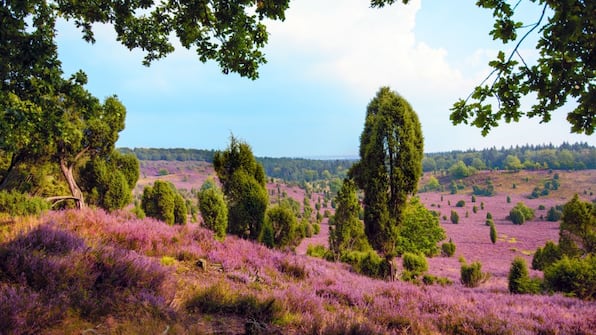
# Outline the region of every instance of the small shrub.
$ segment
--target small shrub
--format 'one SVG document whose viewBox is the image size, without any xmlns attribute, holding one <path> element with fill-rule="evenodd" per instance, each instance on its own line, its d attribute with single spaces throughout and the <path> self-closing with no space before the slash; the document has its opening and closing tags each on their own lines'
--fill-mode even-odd
<svg viewBox="0 0 596 335">
<path fill-rule="evenodd" d="M 471 200 L 472 203 L 475 203 L 476 201 L 476 196 L 474 195 L 472 195 Z"/>
<path fill-rule="evenodd" d="M 38 197 L 34 197 L 14 191 L 9 192 L 5 191 L 0 191 L 0 212 L 7 213 L 12 216 L 37 215 L 41 214 L 44 211 L 49 209 L 49 204 L 42 198 Z"/>
<path fill-rule="evenodd" d="M 545 206 L 541 204 L 541 205 L 538 206 L 538 210 L 545 210 Z"/>
<path fill-rule="evenodd" d="M 547 213 L 546 220 L 552 222 L 556 222 L 561 220 L 563 214 L 561 209 L 555 207 L 551 207 L 548 211 Z"/>
<path fill-rule="evenodd" d="M 526 206 L 521 202 L 520 202 L 513 208 L 512 208 L 509 214 L 509 218 L 514 224 L 519 225 L 520 225 L 526 222 L 524 221 L 530 220 L 534 218 L 534 211 L 530 208 Z"/>
<path fill-rule="evenodd" d="M 456 207 L 463 207 L 465 206 L 465 202 L 464 200 L 460 200 L 456 203 Z"/>
<path fill-rule="evenodd" d="M 484 202 L 481 202 L 481 210 L 484 210 Z"/>
<path fill-rule="evenodd" d="M 326 249 L 324 245 L 319 244 L 315 245 L 309 244 L 307 248 L 306 254 L 309 256 L 314 257 L 325 259 L 332 259 L 333 255 L 331 254 L 330 250 Z"/>
<path fill-rule="evenodd" d="M 487 212 L 486 217 L 486 219 L 493 219 L 493 217 L 491 213 L 489 212 Z"/>
<path fill-rule="evenodd" d="M 425 256 L 420 254 L 416 254 L 407 252 L 402 255 L 403 266 L 405 270 L 409 271 L 415 275 L 420 275 L 428 270 L 428 264 Z"/>
<path fill-rule="evenodd" d="M 512 263 L 508 276 L 508 286 L 509 292 L 516 294 L 535 294 L 540 292 L 541 288 L 541 284 L 540 279 L 536 278 L 530 278 L 528 269 L 526 263 L 524 259 L 520 257 L 516 257 Z"/>
<path fill-rule="evenodd" d="M 380 257 L 376 252 L 371 250 L 366 252 L 356 251 L 351 251 L 341 255 L 341 261 L 350 264 L 355 272 L 375 278 L 384 278 L 388 274 L 389 266 L 388 261 Z"/>
<path fill-rule="evenodd" d="M 439 277 L 428 274 L 424 274 L 422 278 L 422 282 L 426 285 L 432 285 L 437 284 L 442 286 L 446 286 L 454 284 L 453 283 L 449 278 L 443 277 Z"/>
<path fill-rule="evenodd" d="M 491 227 L 489 226 L 494 225 L 494 223 L 493 219 L 486 219 L 485 224 L 485 225 Z"/>
<path fill-rule="evenodd" d="M 511 203 L 511 197 L 509 196 L 508 195 L 506 199 L 507 203 Z"/>
<path fill-rule="evenodd" d="M 453 210 L 451 212 L 450 219 L 453 224 L 458 224 L 459 222 L 459 216 L 457 212 Z"/>
<path fill-rule="evenodd" d="M 478 210 L 478 208 L 475 204 L 472 209 L 473 213 L 476 214 Z"/>
<path fill-rule="evenodd" d="M 493 244 L 495 244 L 497 240 L 497 233 L 496 228 L 494 222 L 493 223 L 491 219 L 490 225 L 489 223 L 490 229 L 490 239 Z"/>
<path fill-rule="evenodd" d="M 456 246 L 450 238 L 449 242 L 446 242 L 441 245 L 442 256 L 451 257 L 455 254 Z"/>
<path fill-rule="evenodd" d="M 481 263 L 477 261 L 470 264 L 466 264 L 465 260 L 463 258 L 461 261 L 461 267 L 460 271 L 461 277 L 461 282 L 464 286 L 472 288 L 477 287 L 481 284 L 485 282 L 489 279 L 490 275 L 489 273 L 484 273 L 481 271 L 482 267 Z"/>
</svg>

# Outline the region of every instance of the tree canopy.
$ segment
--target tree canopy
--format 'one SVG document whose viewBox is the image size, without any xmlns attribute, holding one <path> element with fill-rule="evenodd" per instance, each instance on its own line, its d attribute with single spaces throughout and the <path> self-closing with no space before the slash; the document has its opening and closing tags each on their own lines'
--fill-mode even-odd
<svg viewBox="0 0 596 335">
<path fill-rule="evenodd" d="M 155 1 L 151 0 L 107 1 L 98 2 L 85 0 L 81 1 L 67 0 L 50 1 L 46 0 L 26 0 L 24 1 L 4 1 L 0 15 L 0 29 L 2 36 L 0 43 L 1 55 L 9 55 L 11 61 L 0 65 L 0 73 L 6 74 L 12 72 L 15 65 L 20 69 L 27 69 L 29 64 L 38 63 L 42 54 L 47 54 L 44 49 L 56 47 L 53 42 L 56 18 L 61 17 L 74 22 L 77 28 L 81 29 L 83 39 L 89 42 L 95 42 L 93 24 L 108 24 L 113 26 L 119 42 L 129 49 L 141 49 L 145 54 L 143 63 L 147 65 L 172 53 L 175 49 L 171 37 L 175 36 L 180 44 L 187 49 L 194 49 L 200 62 L 212 60 L 218 63 L 224 73 L 235 72 L 242 76 L 254 79 L 258 78 L 258 66 L 266 62 L 262 49 L 269 39 L 264 20 L 285 20 L 285 12 L 289 6 L 289 0 L 255 0 L 239 1 L 217 0 L 206 1 L 178 0 Z M 37 29 L 34 34 L 22 34 L 30 24 Z M 56 56 L 46 60 L 57 62 Z"/>
<path fill-rule="evenodd" d="M 469 123 L 482 129 L 482 134 L 487 135 L 503 118 L 506 122 L 517 121 L 523 116 L 540 118 L 542 122 L 550 122 L 553 112 L 569 102 L 574 106 L 567 116 L 567 120 L 571 125 L 571 132 L 592 135 L 596 126 L 596 38 L 596 2 L 584 0 L 563 0 L 559 1 L 531 0 L 536 6 L 536 22 L 526 23 L 517 20 L 515 16 L 519 1 L 512 5 L 508 0 L 477 0 L 476 6 L 491 10 L 495 20 L 494 27 L 490 34 L 494 40 L 499 40 L 505 44 L 514 43 L 508 52 L 499 51 L 496 58 L 488 64 L 494 69 L 485 80 L 477 86 L 467 98 L 458 100 L 453 106 L 450 118 L 454 124 Z M 535 33 L 541 35 L 535 47 L 539 52 L 539 56 L 533 65 L 521 52 L 520 47 L 528 36 Z M 528 111 L 522 110 L 521 101 L 526 96 L 536 97 L 536 101 Z M 376 7 L 393 4 L 397 0 L 371 0 L 371 6 Z M 407 0 L 401 2 L 408 4 Z"/>
</svg>

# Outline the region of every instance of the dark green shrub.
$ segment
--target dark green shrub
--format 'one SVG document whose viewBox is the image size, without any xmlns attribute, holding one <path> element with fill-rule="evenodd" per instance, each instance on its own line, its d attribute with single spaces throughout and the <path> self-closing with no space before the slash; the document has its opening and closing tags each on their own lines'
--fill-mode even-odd
<svg viewBox="0 0 596 335">
<path fill-rule="evenodd" d="M 569 258 L 565 256 L 560 260 L 545 269 L 544 272 L 545 285 L 548 290 L 562 292 L 568 295 L 583 299 L 592 300 L 596 299 L 596 256 L 590 255 L 585 258 Z"/>
<path fill-rule="evenodd" d="M 524 259 L 520 257 L 516 257 L 512 263 L 508 276 L 508 286 L 509 292 L 516 294 L 535 294 L 540 292 L 541 288 L 541 282 L 539 278 L 530 278 L 528 269 L 526 263 Z"/>
<path fill-rule="evenodd" d="M 478 210 L 478 208 L 475 204 L 472 209 L 473 213 L 476 214 Z"/>
<path fill-rule="evenodd" d="M 49 209 L 49 204 L 42 198 L 38 197 L 34 197 L 14 191 L 9 192 L 5 191 L 0 191 L 0 212 L 7 213 L 11 216 L 38 215 L 44 211 Z"/>
<path fill-rule="evenodd" d="M 474 288 L 472 287 L 477 287 L 482 283 L 486 282 L 489 279 L 490 275 L 489 273 L 482 273 L 482 266 L 480 262 L 474 262 L 470 264 L 466 264 L 465 260 L 462 259 L 461 262 L 460 275 L 461 273 L 461 282 L 464 286 Z"/>
<path fill-rule="evenodd" d="M 489 212 L 487 212 L 486 217 L 486 219 L 493 219 L 493 217 L 491 213 Z"/>
<path fill-rule="evenodd" d="M 490 225 L 489 223 L 490 231 L 490 239 L 493 244 L 495 244 L 497 240 L 497 233 L 496 228 L 494 222 L 493 223 L 491 219 Z"/>
<path fill-rule="evenodd" d="M 451 257 L 455 254 L 456 246 L 450 238 L 449 242 L 446 242 L 441 245 L 442 255 L 447 257 Z"/>
<path fill-rule="evenodd" d="M 459 222 L 459 216 L 457 212 L 453 210 L 451 212 L 450 219 L 453 224 L 458 224 Z"/>
<path fill-rule="evenodd" d="M 556 222 L 561 220 L 562 216 L 562 211 L 555 207 L 551 207 L 548 211 L 547 213 L 546 220 L 552 222 Z"/>
<path fill-rule="evenodd" d="M 539 205 L 538 210 L 545 210 L 546 209 L 544 205 L 540 204 L 542 205 Z"/>
<path fill-rule="evenodd" d="M 199 210 L 204 223 L 207 228 L 215 232 L 216 237 L 220 239 L 224 238 L 226 234 L 228 222 L 228 210 L 223 193 L 215 183 L 214 179 L 208 179 L 202 186 L 197 195 L 198 199 Z"/>
<path fill-rule="evenodd" d="M 547 241 L 544 247 L 537 249 L 533 257 L 532 262 L 532 268 L 536 270 L 542 270 L 556 262 L 562 258 L 562 253 L 558 245 L 551 241 Z"/>
<path fill-rule="evenodd" d="M 519 225 L 523 224 L 524 222 L 528 220 L 532 220 L 534 217 L 534 211 L 530 208 L 524 205 L 523 202 L 518 202 L 516 206 L 512 208 L 509 214 L 509 218 L 514 224 Z"/>
<path fill-rule="evenodd" d="M 491 219 L 486 219 L 485 224 L 485 225 L 491 227 L 489 226 L 494 225 L 494 221 Z"/>
<path fill-rule="evenodd" d="M 465 206 L 465 202 L 464 200 L 460 200 L 456 203 L 456 207 L 463 207 Z"/>
<path fill-rule="evenodd" d="M 187 212 L 184 200 L 172 183 L 156 180 L 153 186 L 146 186 L 143 192 L 141 206 L 146 215 L 163 221 L 169 224 L 186 224 Z"/>
<path fill-rule="evenodd" d="M 475 195 L 472 195 L 471 200 L 471 202 L 475 203 L 476 202 L 476 198 Z"/>
<path fill-rule="evenodd" d="M 506 199 L 507 203 L 511 203 L 511 199 L 510 196 L 506 196 L 508 197 Z"/>
</svg>

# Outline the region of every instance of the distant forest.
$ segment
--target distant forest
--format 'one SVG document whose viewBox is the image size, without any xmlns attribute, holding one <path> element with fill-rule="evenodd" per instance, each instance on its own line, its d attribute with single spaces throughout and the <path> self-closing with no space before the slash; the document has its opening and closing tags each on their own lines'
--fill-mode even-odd
<svg viewBox="0 0 596 335">
<path fill-rule="evenodd" d="M 423 168 L 424 172 L 439 171 L 448 171 L 461 162 L 467 166 L 479 170 L 493 169 L 498 170 L 529 170 L 548 169 L 573 170 L 596 169 L 596 147 L 583 143 L 572 144 L 564 143 L 558 147 L 551 145 L 528 145 L 497 149 L 496 147 L 480 150 L 455 151 L 425 154 L 423 161 Z M 267 176 L 293 182 L 313 181 L 322 179 L 343 178 L 355 160 L 343 159 L 327 160 L 315 159 L 256 157 L 263 164 Z M 212 162 L 216 150 L 191 149 L 122 148 L 118 150 L 123 153 L 133 153 L 140 160 L 195 161 Z"/>
</svg>

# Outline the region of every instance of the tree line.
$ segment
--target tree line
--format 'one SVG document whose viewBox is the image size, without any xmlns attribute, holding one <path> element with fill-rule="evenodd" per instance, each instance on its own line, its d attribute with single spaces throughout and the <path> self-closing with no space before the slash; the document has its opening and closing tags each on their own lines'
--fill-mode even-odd
<svg viewBox="0 0 596 335">
<path fill-rule="evenodd" d="M 423 172 L 449 171 L 461 166 L 472 167 L 477 170 L 496 169 L 496 170 L 547 169 L 575 170 L 596 169 L 596 148 L 584 142 L 580 142 L 572 144 L 566 143 L 556 146 L 552 144 L 538 145 L 526 145 L 507 148 L 503 147 L 499 148 L 494 147 L 481 150 L 453 151 L 423 154 Z M 290 182 L 310 182 L 318 180 L 329 180 L 335 178 L 344 179 L 349 169 L 359 159 L 340 159 L 326 160 L 322 159 L 255 157 L 257 161 L 263 165 L 266 175 L 271 178 L 277 178 Z M 140 160 L 195 161 L 203 161 L 212 163 L 216 150 L 175 148 L 171 149 L 151 148 L 118 148 L 121 153 L 134 154 Z"/>
</svg>

